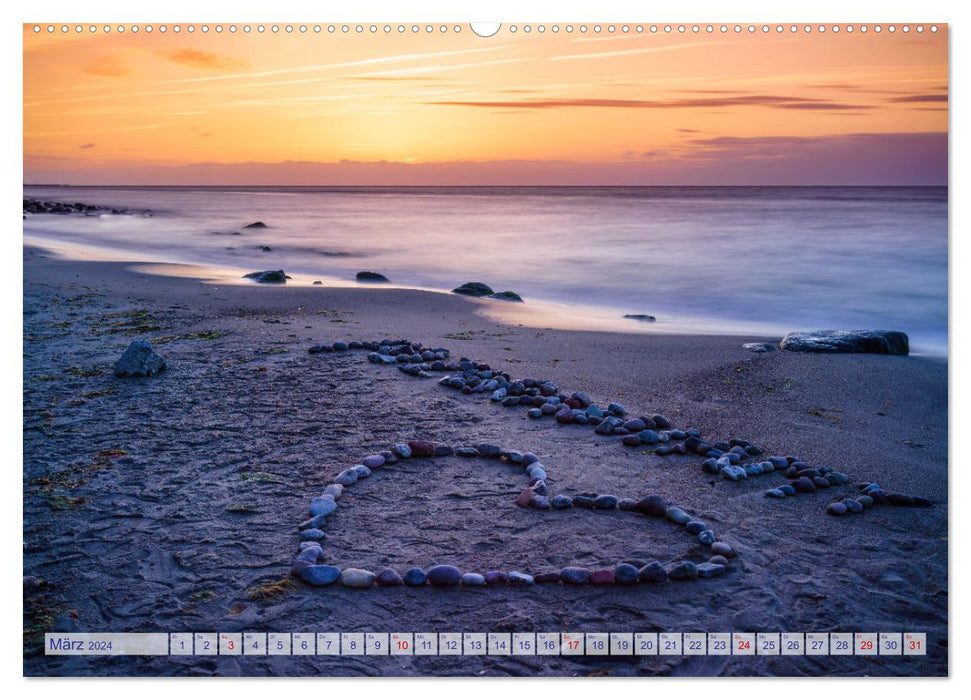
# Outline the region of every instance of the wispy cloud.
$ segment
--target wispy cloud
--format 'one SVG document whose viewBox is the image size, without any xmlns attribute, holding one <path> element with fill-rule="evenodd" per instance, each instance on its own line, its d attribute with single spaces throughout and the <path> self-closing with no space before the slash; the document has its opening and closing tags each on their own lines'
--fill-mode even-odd
<svg viewBox="0 0 971 700">
<path fill-rule="evenodd" d="M 790 96 L 770 95 L 735 95 L 737 96 L 714 98 L 692 98 L 668 100 L 611 99 L 591 98 L 533 99 L 502 101 L 445 101 L 430 103 L 445 106 L 532 109 L 589 108 L 677 109 L 723 107 L 745 107 L 756 106 L 777 109 L 831 111 L 867 110 L 872 106 L 843 103 Z"/>
<path fill-rule="evenodd" d="M 80 144 L 79 149 L 85 150 L 90 149 L 95 147 L 97 145 L 94 143 L 86 143 L 81 145 Z"/>
<path fill-rule="evenodd" d="M 130 73 L 130 69 L 119 61 L 116 57 L 103 57 L 84 67 L 83 70 L 86 74 L 102 77 L 120 77 Z"/>
<path fill-rule="evenodd" d="M 702 45 L 694 41 L 686 43 L 660 46 L 645 47 L 641 48 L 580 54 L 572 54 L 550 57 L 549 60 L 554 61 L 608 58 L 609 57 L 654 53 L 685 49 Z"/>
<path fill-rule="evenodd" d="M 237 70 L 244 65 L 240 60 L 231 57 L 189 48 L 185 48 L 157 52 L 161 57 L 173 63 L 184 66 L 212 70 Z"/>
<path fill-rule="evenodd" d="M 916 103 L 939 102 L 948 102 L 948 94 L 914 94 L 888 99 L 887 102 L 895 103 Z"/>
</svg>

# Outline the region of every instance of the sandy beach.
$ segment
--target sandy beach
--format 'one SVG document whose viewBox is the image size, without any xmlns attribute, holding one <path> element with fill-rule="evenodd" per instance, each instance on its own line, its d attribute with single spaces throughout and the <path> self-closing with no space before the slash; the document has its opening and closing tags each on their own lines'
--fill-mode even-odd
<svg viewBox="0 0 971 700">
<path fill-rule="evenodd" d="M 148 274 L 127 264 L 68 261 L 31 247 L 24 252 L 24 573 L 44 580 L 24 601 L 25 675 L 617 675 L 927 676 L 948 674 L 947 362 L 944 358 L 749 352 L 741 344 L 780 338 L 581 332 L 503 325 L 481 314 L 481 302 L 453 295 L 395 289 L 210 285 L 196 279 Z M 736 552 L 718 578 L 653 585 L 408 588 L 310 587 L 289 574 L 309 502 L 340 472 L 368 455 L 417 438 L 455 445 L 487 443 L 538 455 L 549 470 L 550 494 L 591 492 L 635 499 L 652 493 L 706 521 Z M 570 565 L 598 568 L 622 561 L 705 562 L 708 549 L 669 523 L 621 511 L 547 511 L 515 506 L 524 475 L 501 461 L 450 457 L 398 461 L 347 489 L 325 529 L 325 563 L 373 570 L 451 563 L 466 571 L 555 570 Z M 540 657 L 46 657 L 36 652 L 44 631 L 572 631 L 874 631 L 926 632 L 925 657 Z M 695 427 L 709 440 L 746 439 L 764 450 L 848 474 L 849 484 L 781 500 L 763 494 L 786 481 L 780 472 L 732 482 L 702 471 L 700 455 L 659 456 L 580 426 L 527 418 L 523 407 L 501 407 L 482 394 L 467 395 L 365 360 L 367 352 L 308 354 L 315 344 L 401 337 L 487 363 L 519 377 L 552 378 L 563 393 L 586 392 L 601 406 L 620 401 L 631 416 L 662 412 L 677 428 Z M 825 506 L 869 482 L 934 501 L 929 508 L 877 505 L 859 515 L 832 517 Z M 155 377 L 118 379 L 111 368 L 131 340 L 150 340 L 168 367 Z"/>
</svg>

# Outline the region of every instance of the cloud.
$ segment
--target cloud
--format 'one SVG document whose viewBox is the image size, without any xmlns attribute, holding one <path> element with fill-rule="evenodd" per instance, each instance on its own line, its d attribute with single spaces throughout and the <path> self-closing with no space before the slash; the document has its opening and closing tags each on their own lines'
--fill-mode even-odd
<svg viewBox="0 0 971 700">
<path fill-rule="evenodd" d="M 234 58 L 189 48 L 158 52 L 162 57 L 169 61 L 180 65 L 211 70 L 234 70 L 242 67 L 242 62 Z"/>
<path fill-rule="evenodd" d="M 88 65 L 82 69 L 84 73 L 101 77 L 118 77 L 126 75 L 130 73 L 130 69 L 125 66 L 114 57 L 103 57 Z"/>
<path fill-rule="evenodd" d="M 936 102 L 948 102 L 948 94 L 913 94 L 889 99 L 886 101 L 893 103 L 913 103 Z"/>
<path fill-rule="evenodd" d="M 94 143 L 87 143 L 79 145 L 81 146 L 78 147 L 83 150 L 94 148 L 97 145 Z"/>
<path fill-rule="evenodd" d="M 682 133 L 691 134 L 696 133 L 700 133 L 700 130 L 687 128 L 679 128 L 675 131 Z"/>
<path fill-rule="evenodd" d="M 867 110 L 873 108 L 866 105 L 849 104 L 809 98 L 773 95 L 737 95 L 729 97 L 697 98 L 682 98 L 670 100 L 611 99 L 589 98 L 533 99 L 502 101 L 443 101 L 426 103 L 443 106 L 531 109 L 582 108 L 680 109 L 685 108 L 734 107 L 761 106 L 777 109 L 833 111 Z"/>
</svg>

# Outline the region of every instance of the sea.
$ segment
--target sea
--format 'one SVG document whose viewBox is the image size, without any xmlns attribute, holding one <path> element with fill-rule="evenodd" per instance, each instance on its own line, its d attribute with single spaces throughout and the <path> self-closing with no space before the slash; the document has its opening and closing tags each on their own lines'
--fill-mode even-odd
<svg viewBox="0 0 971 700">
<path fill-rule="evenodd" d="M 526 302 L 484 301 L 481 312 L 509 323 L 568 329 L 779 336 L 791 331 L 826 329 L 893 329 L 908 332 L 914 353 L 946 357 L 948 340 L 948 191 L 946 187 L 123 187 L 24 186 L 24 197 L 99 205 L 132 212 L 89 216 L 26 215 L 23 243 L 47 248 L 67 257 L 191 266 L 213 282 L 252 284 L 241 277 L 251 271 L 284 269 L 295 285 L 353 286 L 356 272 L 368 269 L 388 276 L 391 286 L 446 291 L 468 281 L 482 281 L 497 291 L 515 290 Z M 185 274 L 185 268 L 155 265 L 147 270 Z M 625 318 L 625 314 L 654 316 L 655 322 Z M 260 220 L 267 228 L 245 228 Z"/>
</svg>

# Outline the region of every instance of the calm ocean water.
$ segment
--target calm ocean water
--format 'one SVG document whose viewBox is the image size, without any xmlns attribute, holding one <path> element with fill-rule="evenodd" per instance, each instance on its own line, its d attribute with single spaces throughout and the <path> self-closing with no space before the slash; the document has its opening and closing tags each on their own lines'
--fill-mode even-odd
<svg viewBox="0 0 971 700">
<path fill-rule="evenodd" d="M 527 300 L 525 305 L 494 302 L 489 309 L 511 319 L 563 327 L 647 331 L 783 334 L 788 331 L 827 328 L 893 328 L 909 332 L 915 351 L 947 354 L 947 188 L 716 187 L 576 188 L 115 188 L 27 186 L 23 196 L 153 211 L 153 217 L 109 216 L 92 217 L 34 216 L 24 221 L 25 242 L 112 259 L 198 264 L 227 270 L 227 275 L 264 269 L 285 269 L 298 282 L 350 280 L 359 269 L 385 273 L 396 286 L 448 289 L 467 281 L 483 281 L 497 290 L 515 290 Z M 654 325 L 621 318 L 633 312 L 657 316 Z M 271 227 L 263 230 L 242 228 L 257 219 Z"/>
</svg>

